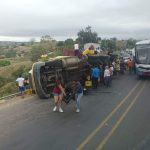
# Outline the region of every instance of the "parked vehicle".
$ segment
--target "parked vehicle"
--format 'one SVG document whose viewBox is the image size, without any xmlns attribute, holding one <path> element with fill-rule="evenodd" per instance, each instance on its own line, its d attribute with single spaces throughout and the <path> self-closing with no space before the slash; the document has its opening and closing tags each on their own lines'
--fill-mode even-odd
<svg viewBox="0 0 150 150">
<path fill-rule="evenodd" d="M 135 52 L 135 60 L 136 72 L 139 77 L 144 76 L 150 76 L 150 40 L 144 40 L 146 41 L 141 41 L 136 43 Z"/>
</svg>

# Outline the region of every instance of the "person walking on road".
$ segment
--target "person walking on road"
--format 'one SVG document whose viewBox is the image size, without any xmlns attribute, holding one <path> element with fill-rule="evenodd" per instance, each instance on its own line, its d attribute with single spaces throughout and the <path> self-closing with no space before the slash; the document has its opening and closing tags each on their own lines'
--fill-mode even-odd
<svg viewBox="0 0 150 150">
<path fill-rule="evenodd" d="M 83 88 L 80 82 L 79 81 L 75 81 L 75 86 L 74 90 L 75 94 L 76 106 L 77 107 L 76 112 L 79 113 L 80 111 L 80 101 L 83 95 Z"/>
<path fill-rule="evenodd" d="M 21 94 L 22 98 L 24 98 L 24 93 L 25 89 L 24 84 L 24 79 L 20 74 L 19 76 L 16 80 L 17 83 L 18 81 L 19 90 Z"/>
<path fill-rule="evenodd" d="M 55 105 L 53 109 L 54 113 L 57 109 L 58 107 L 59 109 L 58 108 L 59 112 L 61 112 L 62 114 L 63 111 L 61 107 L 62 103 L 63 95 L 67 95 L 66 94 L 62 85 L 60 81 L 61 80 L 56 80 L 54 88 L 53 88 L 54 102 Z"/>
</svg>

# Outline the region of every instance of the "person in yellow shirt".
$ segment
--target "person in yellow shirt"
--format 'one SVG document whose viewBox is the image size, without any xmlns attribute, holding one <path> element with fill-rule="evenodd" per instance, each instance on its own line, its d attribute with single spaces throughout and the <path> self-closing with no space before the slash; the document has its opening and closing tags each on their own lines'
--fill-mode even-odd
<svg viewBox="0 0 150 150">
<path fill-rule="evenodd" d="M 84 55 L 93 55 L 94 53 L 94 46 L 92 44 L 89 48 L 85 49 L 82 53 Z"/>
</svg>

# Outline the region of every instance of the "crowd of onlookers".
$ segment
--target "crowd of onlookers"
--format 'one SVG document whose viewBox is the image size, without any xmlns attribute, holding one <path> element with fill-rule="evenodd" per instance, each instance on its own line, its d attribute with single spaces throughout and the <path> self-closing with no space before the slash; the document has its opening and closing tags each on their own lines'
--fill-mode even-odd
<svg viewBox="0 0 150 150">
<path fill-rule="evenodd" d="M 111 84 L 111 83 L 113 76 L 119 76 L 117 75 L 122 74 L 122 76 L 125 72 L 129 72 L 129 74 L 134 73 L 136 73 L 135 64 L 134 58 L 133 57 L 129 57 L 128 60 L 124 60 L 124 58 L 119 58 L 119 56 L 117 56 L 117 57 L 110 60 L 110 62 L 106 63 L 107 62 L 103 63 L 96 64 L 92 66 L 91 67 L 91 72 L 89 74 L 88 78 L 90 77 L 91 79 L 92 80 L 88 79 L 87 78 L 88 82 L 86 80 L 87 86 L 88 88 L 92 86 L 95 90 L 98 86 L 99 82 L 103 82 L 108 88 Z M 88 58 L 89 55 L 93 55 L 98 53 L 95 53 L 95 50 L 93 45 L 90 46 L 90 47 L 84 50 L 83 49 L 82 56 L 83 54 L 82 59 L 87 58 Z M 109 52 L 108 55 L 110 55 L 111 56 Z M 85 84 L 83 83 L 82 83 L 83 85 Z"/>
<path fill-rule="evenodd" d="M 128 58 L 127 62 L 126 60 L 125 62 L 123 58 L 117 58 L 112 61 L 113 62 L 102 64 L 102 63 L 95 65 L 92 66 L 91 69 L 90 75 L 91 79 L 91 83 L 88 87 L 90 86 L 94 88 L 95 90 L 98 86 L 99 82 L 105 83 L 103 84 L 108 87 L 111 85 L 113 77 L 116 76 L 117 78 L 117 76 L 125 74 L 125 72 L 131 74 L 136 73 L 135 64 L 135 62 L 133 58 Z"/>
</svg>

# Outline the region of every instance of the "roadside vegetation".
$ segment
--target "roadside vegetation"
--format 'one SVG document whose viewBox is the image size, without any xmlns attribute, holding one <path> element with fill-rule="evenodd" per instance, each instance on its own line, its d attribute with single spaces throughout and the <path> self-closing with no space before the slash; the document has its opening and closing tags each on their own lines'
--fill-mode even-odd
<svg viewBox="0 0 150 150">
<path fill-rule="evenodd" d="M 31 68 L 33 63 L 40 60 L 43 61 L 47 60 L 51 57 L 59 56 L 63 55 L 63 51 L 65 48 L 71 50 L 73 50 L 75 42 L 76 44 L 77 42 L 82 50 L 84 45 L 86 43 L 98 43 L 101 45 L 101 49 L 104 50 L 114 52 L 112 51 L 117 51 L 134 48 L 136 41 L 135 39 L 121 40 L 116 39 L 118 38 L 103 39 L 100 37 L 98 35 L 94 30 L 93 32 L 90 26 L 89 26 L 84 29 L 81 29 L 77 34 L 77 39 L 73 39 L 69 38 L 63 41 L 57 41 L 54 39 L 49 35 L 42 36 L 40 42 L 36 42 L 33 38 L 28 42 L 0 42 L 0 97 L 2 97 L 13 93 L 18 92 L 18 87 L 16 82 L 15 81 L 17 77 L 18 77 L 21 73 L 23 77 L 28 77 L 28 73 Z"/>
<path fill-rule="evenodd" d="M 0 60 L 0 67 L 7 66 L 11 64 L 10 61 L 6 60 Z"/>
<path fill-rule="evenodd" d="M 10 65 L 4 66 L 0 66 L 0 97 L 1 97 L 14 93 L 18 92 L 18 87 L 16 81 L 16 79 L 21 73 L 23 77 L 27 77 L 28 75 L 29 70 L 31 69 L 32 63 L 30 60 L 25 60 L 21 58 L 15 58 L 11 59 L 9 58 L 5 58 L 3 61 L 5 62 L 6 61 L 10 62 Z"/>
</svg>

